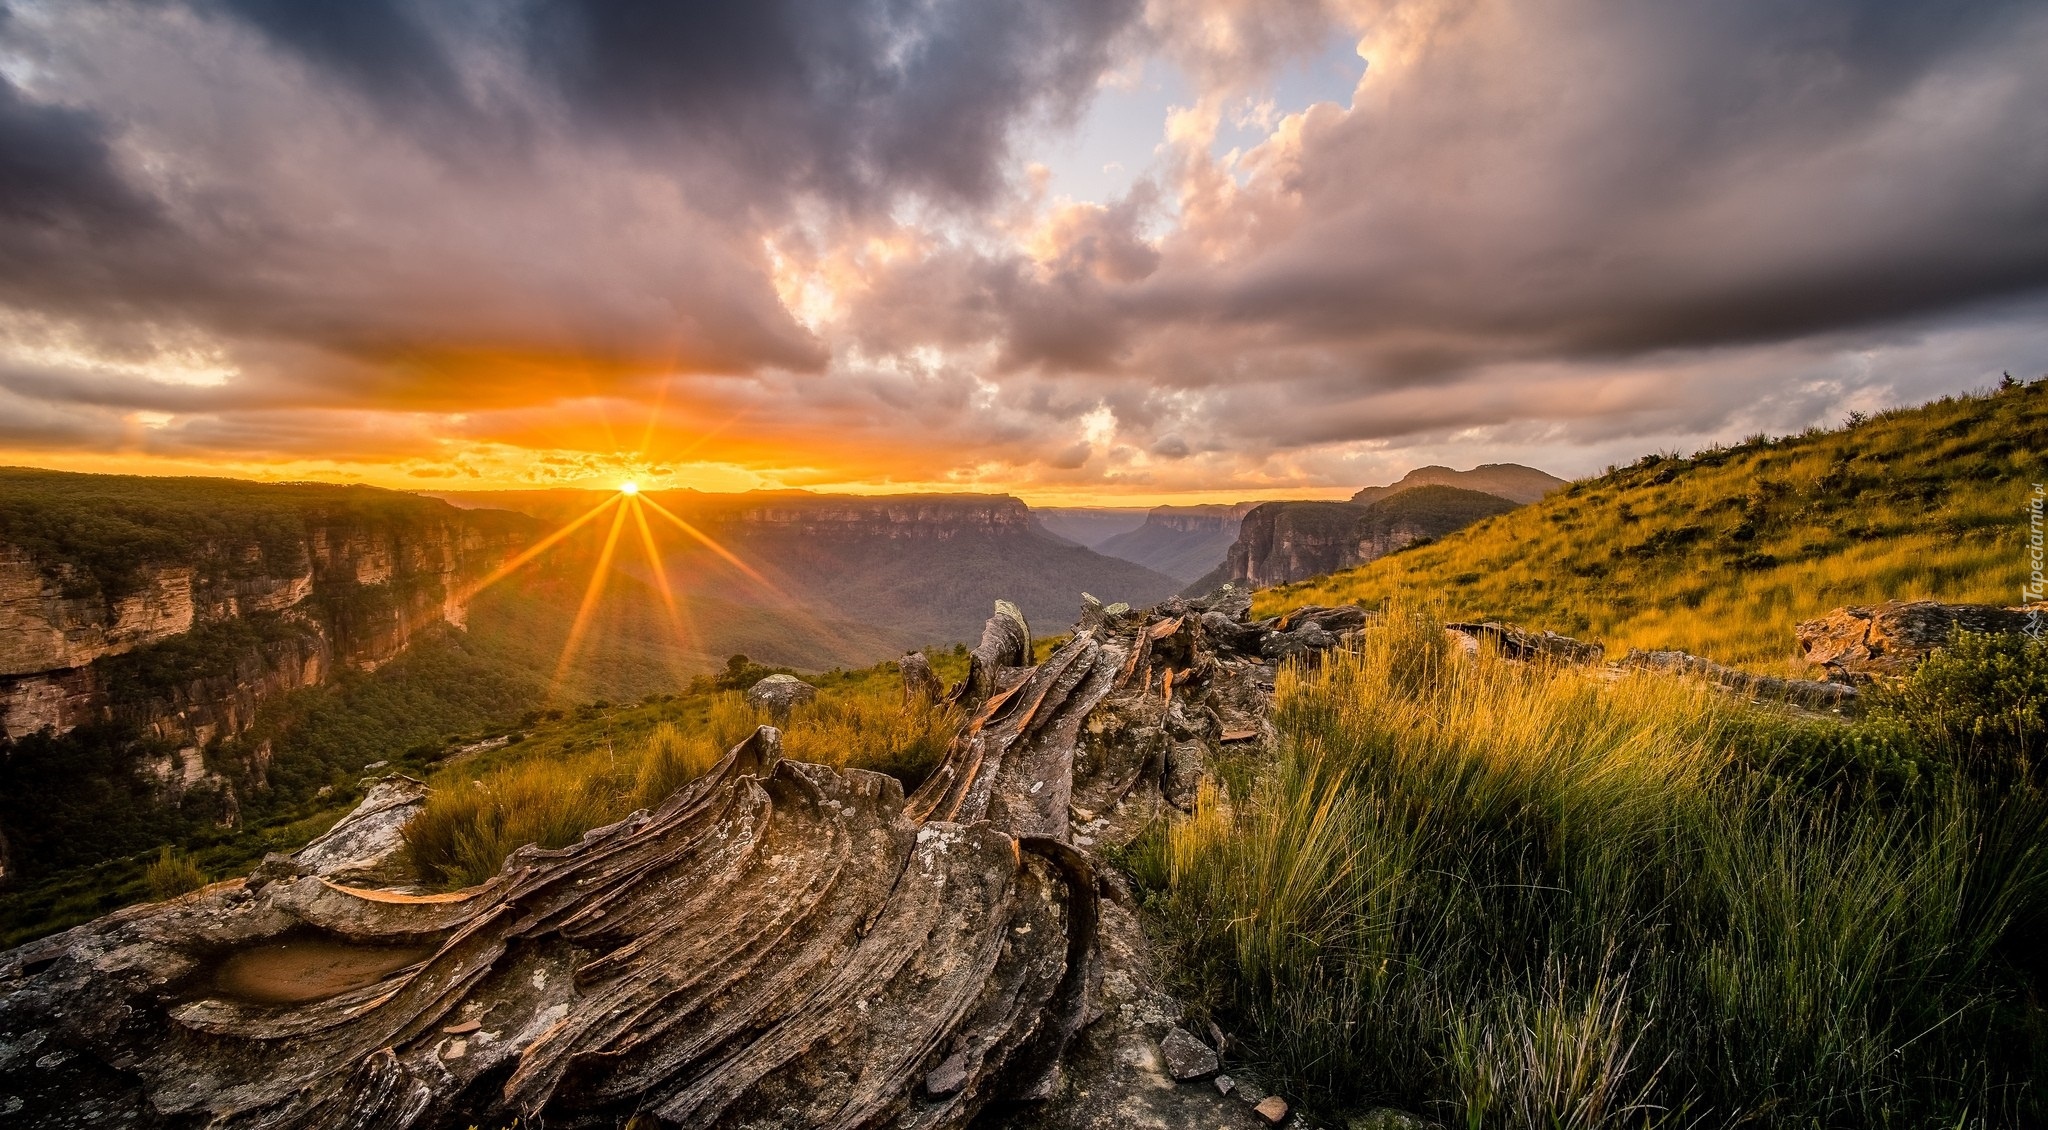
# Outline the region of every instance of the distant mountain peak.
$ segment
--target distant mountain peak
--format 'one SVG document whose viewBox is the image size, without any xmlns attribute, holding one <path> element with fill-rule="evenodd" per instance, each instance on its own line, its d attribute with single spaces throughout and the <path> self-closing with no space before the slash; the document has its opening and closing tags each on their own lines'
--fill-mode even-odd
<svg viewBox="0 0 2048 1130">
<path fill-rule="evenodd" d="M 1371 504 L 1391 495 L 1422 486 L 1449 486 L 1493 495 L 1519 503 L 1533 502 L 1556 488 L 1566 485 L 1567 481 L 1535 468 L 1513 463 L 1482 464 L 1464 472 L 1440 465 L 1428 465 L 1411 470 L 1398 481 L 1390 485 L 1365 487 L 1351 498 L 1354 503 Z"/>
</svg>

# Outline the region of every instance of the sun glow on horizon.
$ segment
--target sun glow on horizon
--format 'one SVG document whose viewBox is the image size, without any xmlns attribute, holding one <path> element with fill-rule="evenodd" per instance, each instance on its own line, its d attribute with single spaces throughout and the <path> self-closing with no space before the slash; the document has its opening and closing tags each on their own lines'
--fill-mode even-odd
<svg viewBox="0 0 2048 1130">
<path fill-rule="evenodd" d="M 620 485 L 619 489 L 620 493 L 627 495 L 634 495 L 638 493 L 639 489 L 637 482 L 631 481 L 626 481 Z"/>
</svg>

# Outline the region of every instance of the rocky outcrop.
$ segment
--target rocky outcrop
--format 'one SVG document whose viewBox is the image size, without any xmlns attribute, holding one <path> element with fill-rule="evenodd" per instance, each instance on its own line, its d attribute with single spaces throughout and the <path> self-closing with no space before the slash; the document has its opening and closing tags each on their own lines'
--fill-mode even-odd
<svg viewBox="0 0 2048 1130">
<path fill-rule="evenodd" d="M 1444 536 L 1478 520 L 1512 510 L 1518 503 L 1497 496 L 1446 486 L 1419 486 L 1365 505 L 1349 502 L 1282 502 L 1262 504 L 1248 511 L 1218 575 L 1196 583 L 1205 587 L 1212 579 L 1259 588 L 1278 585 L 1361 565 L 1416 543 Z"/>
<path fill-rule="evenodd" d="M 959 1127 L 974 1119 L 1018 1130 L 1148 1125 L 1257 1126 L 1251 1095 L 1170 1076 L 1207 1063 L 1188 1043 L 1181 1006 L 1162 990 L 1127 888 L 1097 857 L 1146 828 L 1231 735 L 1260 732 L 1272 682 L 1271 636 L 1308 633 L 1307 623 L 1252 625 L 1240 592 L 1208 602 L 1171 601 L 1148 613 L 1102 607 L 1041 665 L 1018 664 L 1012 615 L 998 614 L 987 633 L 986 679 L 958 696 L 974 713 L 935 774 L 907 799 L 891 777 L 787 761 L 766 726 L 670 799 L 558 850 L 520 849 L 488 883 L 443 896 L 351 885 L 343 877 L 378 873 L 395 853 L 395 821 L 418 797 L 413 785 L 389 780 L 347 822 L 294 857 L 267 859 L 252 877 L 117 914 L 0 955 L 0 1109 L 28 1124 L 439 1128 L 478 1125 L 758 1127 Z M 1355 619 L 1335 608 L 1308 618 L 1334 643 Z"/>
<path fill-rule="evenodd" d="M 1938 603 L 1931 601 L 1891 601 L 1875 606 L 1841 607 L 1822 617 L 1800 623 L 1795 630 L 1802 655 L 1809 664 L 1822 668 L 1831 681 L 1853 684 L 1907 673 L 1931 652 L 1947 644 L 1956 630 L 1984 633 L 2023 632 L 2036 622 L 2048 623 L 2048 606 L 2036 609 Z"/>
<path fill-rule="evenodd" d="M 1495 621 L 1473 623 L 1457 622 L 1444 624 L 1444 628 L 1475 651 L 1481 642 L 1491 645 L 1502 657 L 1522 661 L 1546 661 L 1574 665 L 1598 663 L 1604 654 L 1604 646 L 1594 642 L 1582 641 L 1550 631 L 1531 632 Z"/>
<path fill-rule="evenodd" d="M 215 734 L 235 734 L 252 720 L 256 704 L 280 691 L 322 682 L 337 668 L 372 670 L 402 651 L 421 628 L 443 622 L 464 623 L 467 588 L 522 545 L 532 532 L 524 526 L 469 521 L 458 511 L 416 499 L 407 503 L 440 511 L 382 524 L 326 519 L 316 510 L 306 513 L 303 535 L 285 545 L 228 539 L 201 542 L 185 561 L 144 563 L 131 593 L 79 596 L 75 566 L 39 559 L 20 547 L 0 543 L 0 732 L 14 739 L 47 727 L 61 733 L 90 720 L 132 720 L 154 735 L 203 744 Z M 279 616 L 294 626 L 215 664 L 225 669 L 172 681 L 141 700 L 120 694 L 119 666 L 108 661 L 172 643 L 213 624 Z"/>
<path fill-rule="evenodd" d="M 757 682 L 746 692 L 745 699 L 750 706 L 765 711 L 780 724 L 785 724 L 794 706 L 814 701 L 817 696 L 816 688 L 790 675 L 777 673 L 766 677 Z"/>
<path fill-rule="evenodd" d="M 1857 688 L 1832 682 L 1788 679 L 1753 674 L 1680 651 L 1631 649 L 1618 663 L 1618 667 L 1690 676 L 1703 679 L 1721 689 L 1759 702 L 1788 704 L 1812 711 L 1841 711 L 1855 707 L 1858 697 Z"/>
</svg>

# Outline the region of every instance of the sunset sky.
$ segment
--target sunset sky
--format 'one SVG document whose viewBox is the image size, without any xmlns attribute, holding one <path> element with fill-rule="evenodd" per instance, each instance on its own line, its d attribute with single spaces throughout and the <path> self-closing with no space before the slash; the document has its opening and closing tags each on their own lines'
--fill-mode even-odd
<svg viewBox="0 0 2048 1130">
<path fill-rule="evenodd" d="M 1310 2 L 1234 0 L 752 0 L 736 3 L 217 0 L 86 3 L 0 2 L 0 464 L 320 479 L 439 489 L 549 485 L 1008 491 L 1045 504 L 1338 496 L 1425 463 L 1523 462 L 1573 476 L 1652 450 L 1685 450 L 2048 370 L 2048 4 L 1855 0 Z"/>
</svg>

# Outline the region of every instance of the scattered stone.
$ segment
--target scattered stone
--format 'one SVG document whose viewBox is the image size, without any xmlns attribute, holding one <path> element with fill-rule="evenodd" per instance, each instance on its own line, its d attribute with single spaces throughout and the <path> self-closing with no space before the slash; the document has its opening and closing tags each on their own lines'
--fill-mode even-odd
<svg viewBox="0 0 2048 1130">
<path fill-rule="evenodd" d="M 814 701 L 817 695 L 815 688 L 790 675 L 774 674 L 762 679 L 746 692 L 746 700 L 753 708 L 766 710 L 777 725 L 786 724 L 792 708 L 796 705 Z"/>
<path fill-rule="evenodd" d="M 1220 1065 L 1215 1051 L 1184 1029 L 1177 1026 L 1169 1031 L 1161 1044 L 1161 1050 L 1169 1074 L 1177 1080 L 1186 1081 L 1214 1074 Z"/>
<path fill-rule="evenodd" d="M 1679 651 L 1646 651 L 1631 649 L 1617 664 L 1619 668 L 1652 670 L 1664 673 L 1699 677 L 1722 689 L 1760 701 L 1788 703 L 1815 711 L 1840 710 L 1854 705 L 1859 697 L 1855 687 L 1839 683 L 1760 676 Z"/>
<path fill-rule="evenodd" d="M 1347 1123 L 1347 1130 L 1439 1130 L 1438 1124 L 1411 1114 L 1390 1108 L 1377 1108 L 1359 1116 L 1352 1117 Z"/>
<path fill-rule="evenodd" d="M 1219 1092 L 1224 1095 L 1229 1095 L 1235 1087 L 1235 1080 L 1227 1074 L 1218 1074 L 1213 1081 Z"/>
<path fill-rule="evenodd" d="M 956 1093 L 965 1085 L 969 1075 L 966 1058 L 960 1053 L 955 1053 L 941 1062 L 925 1077 L 924 1086 L 927 1092 L 934 1096 L 944 1096 Z"/>
<path fill-rule="evenodd" d="M 362 767 L 362 771 L 370 771 L 386 767 L 391 763 L 387 760 L 378 760 L 367 764 Z"/>
<path fill-rule="evenodd" d="M 1853 684 L 1907 674 L 1934 650 L 1947 645 L 1954 629 L 1991 634 L 2026 631 L 2033 614 L 2028 608 L 2002 608 L 1986 605 L 1947 604 L 1931 601 L 1891 601 L 1875 606 L 1853 606 L 1835 609 L 1822 617 L 1797 624 L 1795 631 L 1801 652 L 1808 663 L 1823 668 L 1831 681 Z"/>
<path fill-rule="evenodd" d="M 1254 1105 L 1254 1111 L 1270 1124 L 1277 1125 L 1285 1121 L 1290 1109 L 1289 1104 L 1283 1099 L 1277 1096 L 1269 1096 Z"/>
<path fill-rule="evenodd" d="M 1598 643 L 1583 641 L 1548 631 L 1533 633 L 1498 621 L 1449 623 L 1444 626 L 1446 631 L 1468 638 L 1476 645 L 1480 641 L 1490 641 L 1501 656 L 1512 660 L 1528 662 L 1541 661 L 1573 665 L 1598 663 L 1604 654 L 1604 647 Z"/>
</svg>

